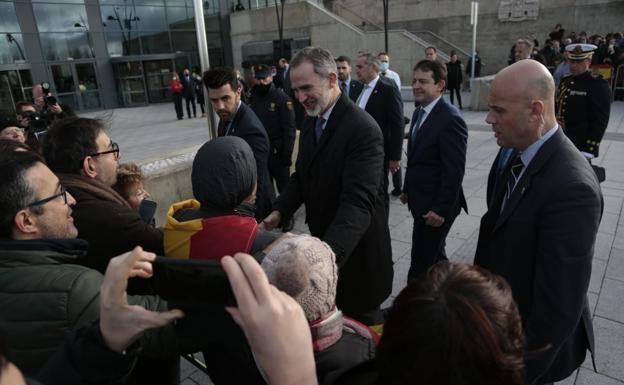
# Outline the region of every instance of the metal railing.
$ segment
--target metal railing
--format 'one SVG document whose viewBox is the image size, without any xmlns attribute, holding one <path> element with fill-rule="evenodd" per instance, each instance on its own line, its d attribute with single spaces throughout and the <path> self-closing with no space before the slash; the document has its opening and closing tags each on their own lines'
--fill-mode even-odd
<svg viewBox="0 0 624 385">
<path fill-rule="evenodd" d="M 337 2 L 333 2 L 333 6 L 338 6 L 341 10 L 345 11 L 351 16 L 347 16 L 341 13 L 339 16 L 350 22 L 355 26 L 361 29 L 368 31 L 382 31 L 383 27 L 377 24 L 371 20 L 355 12 L 349 8 Z M 354 22 L 354 20 L 352 16 L 356 17 Z"/>
</svg>

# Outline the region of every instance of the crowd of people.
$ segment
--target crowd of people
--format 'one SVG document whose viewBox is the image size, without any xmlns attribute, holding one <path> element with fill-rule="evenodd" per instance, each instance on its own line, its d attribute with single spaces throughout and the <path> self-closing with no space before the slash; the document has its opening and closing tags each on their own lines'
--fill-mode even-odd
<svg viewBox="0 0 624 385">
<path fill-rule="evenodd" d="M 553 73 L 557 86 L 563 77 L 570 74 L 570 61 L 565 48 L 573 44 L 588 44 L 593 46 L 594 52 L 590 62 L 592 66 L 607 68 L 608 80 L 620 85 L 624 84 L 624 69 L 620 69 L 619 76 L 616 72 L 624 63 L 624 36 L 622 32 L 611 32 L 604 35 L 598 34 L 589 35 L 584 31 L 577 33 L 573 31 L 566 31 L 561 24 L 557 24 L 549 34 L 542 46 L 537 38 L 529 39 L 520 39 L 512 46 L 509 57 L 509 64 L 513 63 L 518 56 L 525 57 L 527 56 L 545 65 Z M 624 97 L 624 95 L 617 94 L 613 96 L 618 99 Z M 615 79 L 616 75 L 620 77 Z"/>
<path fill-rule="evenodd" d="M 218 137 L 201 146 L 190 170 L 193 198 L 171 205 L 163 229 L 154 226 L 154 208 L 138 165 L 119 163 L 123 144 L 114 143 L 99 120 L 73 116 L 55 116 L 44 131 L 22 130 L 31 103 L 1 122 L 0 157 L 0 301 L 3 334 L 0 340 L 0 381 L 24 382 L 21 373 L 44 384 L 178 384 L 180 354 L 203 352 L 207 373 L 215 384 L 549 384 L 570 376 L 595 351 L 587 297 L 594 248 L 603 205 L 597 171 L 591 167 L 604 131 L 604 110 L 598 128 L 593 108 L 583 120 L 566 116 L 562 103 L 574 104 L 578 93 L 562 94 L 547 66 L 519 55 L 492 81 L 487 118 L 500 149 L 487 180 L 487 211 L 482 218 L 473 266 L 448 262 L 444 243 L 455 218 L 468 206 L 462 189 L 469 132 L 460 110 L 442 98 L 446 89 L 458 94 L 463 69 L 454 54 L 448 64 L 438 61 L 435 46 L 425 49 L 426 58 L 414 64 L 411 85 L 417 107 L 410 119 L 404 116 L 400 77 L 390 69 L 390 54 L 361 52 L 353 62 L 357 79 L 352 78 L 352 60 L 319 47 L 304 47 L 290 61 L 281 58 L 276 69 L 264 63 L 248 63 L 242 75 L 232 68 L 215 67 L 198 76 L 187 69 L 171 83 L 187 101 L 188 118 L 196 96 L 205 92 L 219 119 Z M 389 223 L 390 194 L 399 197 L 413 217 L 411 262 L 406 285 L 389 309 L 380 308 L 392 291 L 394 275 Z M 573 76 L 585 76 L 594 51 L 581 45 L 567 48 Z M 310 235 L 292 235 L 293 217 L 302 205 Z M 290 172 L 297 129 L 299 142 L 294 174 Z M 401 161 L 405 146 L 407 155 L 404 179 Z M 48 99 L 49 110 L 64 110 Z"/>
</svg>

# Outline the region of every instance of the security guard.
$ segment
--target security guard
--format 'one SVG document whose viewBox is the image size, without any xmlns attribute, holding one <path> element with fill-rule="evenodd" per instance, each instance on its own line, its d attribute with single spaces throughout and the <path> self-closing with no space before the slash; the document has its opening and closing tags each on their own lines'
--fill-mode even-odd
<svg viewBox="0 0 624 385">
<path fill-rule="evenodd" d="M 610 113 L 611 93 L 608 83 L 600 76 L 594 76 L 589 69 L 593 52 L 598 47 L 590 44 L 569 44 L 566 48 L 570 65 L 570 75 L 563 78 L 557 90 L 556 97 L 556 109 L 558 122 L 568 137 L 589 161 L 598 156 L 600 143 L 607 127 Z"/>
<path fill-rule="evenodd" d="M 262 64 L 254 66 L 256 83 L 251 90 L 251 96 L 249 104 L 264 126 L 269 137 L 271 147 L 268 165 L 271 177 L 276 183 L 278 192 L 282 192 L 289 181 L 291 160 L 295 138 L 295 118 L 293 104 L 289 97 L 281 90 L 276 88 L 273 83 L 272 67 Z"/>
</svg>

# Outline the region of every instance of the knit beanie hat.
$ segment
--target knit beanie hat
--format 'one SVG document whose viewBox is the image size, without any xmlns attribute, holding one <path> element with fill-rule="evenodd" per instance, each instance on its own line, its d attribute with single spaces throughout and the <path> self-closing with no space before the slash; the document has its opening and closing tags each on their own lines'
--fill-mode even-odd
<svg viewBox="0 0 624 385">
<path fill-rule="evenodd" d="M 286 234 L 271 245 L 265 252 L 265 256 L 261 264 L 269 279 L 272 284 L 292 297 L 301 305 L 309 322 L 319 319 L 331 311 L 335 305 L 336 290 L 338 277 L 338 270 L 335 260 L 335 254 L 327 244 L 319 239 L 308 235 L 300 235 Z"/>
</svg>

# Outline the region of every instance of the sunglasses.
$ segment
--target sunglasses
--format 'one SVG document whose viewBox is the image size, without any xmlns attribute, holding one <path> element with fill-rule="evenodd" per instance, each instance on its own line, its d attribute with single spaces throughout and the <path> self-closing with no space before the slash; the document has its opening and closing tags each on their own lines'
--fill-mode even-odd
<svg viewBox="0 0 624 385">
<path fill-rule="evenodd" d="M 38 200 L 27 205 L 27 207 L 31 207 L 40 206 L 45 204 L 59 197 L 63 197 L 64 203 L 65 204 L 69 203 L 68 202 L 67 193 L 66 189 L 62 186 L 60 188 L 60 193 L 54 195 L 44 199 Z"/>
</svg>

